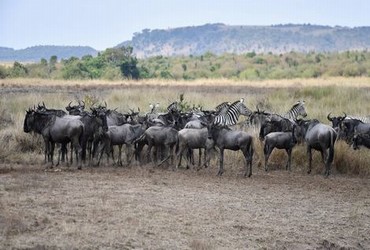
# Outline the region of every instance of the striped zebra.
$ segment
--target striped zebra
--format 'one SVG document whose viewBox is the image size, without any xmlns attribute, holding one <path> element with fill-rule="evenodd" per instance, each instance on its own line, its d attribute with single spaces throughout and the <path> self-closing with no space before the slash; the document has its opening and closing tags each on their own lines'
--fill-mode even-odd
<svg viewBox="0 0 370 250">
<path fill-rule="evenodd" d="M 229 108 L 231 104 L 230 102 L 224 102 L 216 106 L 215 111 L 218 113 L 216 114 L 221 114 L 221 113 L 225 114 Z"/>
<path fill-rule="evenodd" d="M 254 111 L 250 117 L 249 122 L 245 125 L 250 126 L 261 127 L 265 122 L 269 121 L 273 121 L 282 122 L 280 121 L 284 120 L 287 122 L 293 123 L 297 121 L 298 116 L 306 117 L 307 115 L 304 104 L 306 103 L 303 101 L 299 101 L 291 107 L 287 112 L 283 114 L 269 113 L 264 111 L 260 111 L 257 106 L 257 111 Z"/>
<path fill-rule="evenodd" d="M 305 102 L 303 101 L 299 101 L 291 107 L 286 113 L 280 115 L 278 114 L 272 114 L 271 116 L 271 120 L 281 120 L 281 118 L 285 118 L 293 122 L 296 122 L 299 116 L 306 117 L 307 115 L 305 108 Z"/>
<path fill-rule="evenodd" d="M 355 119 L 359 120 L 364 123 L 370 123 L 370 117 L 368 116 L 348 116 L 344 119 Z"/>
<path fill-rule="evenodd" d="M 214 118 L 213 125 L 222 126 L 231 126 L 236 124 L 238 120 L 240 115 L 242 115 L 249 116 L 252 112 L 251 110 L 247 108 L 244 104 L 244 100 L 242 97 L 242 99 L 233 103 L 228 107 L 227 111 L 223 114 L 224 113 L 219 114 Z"/>
</svg>

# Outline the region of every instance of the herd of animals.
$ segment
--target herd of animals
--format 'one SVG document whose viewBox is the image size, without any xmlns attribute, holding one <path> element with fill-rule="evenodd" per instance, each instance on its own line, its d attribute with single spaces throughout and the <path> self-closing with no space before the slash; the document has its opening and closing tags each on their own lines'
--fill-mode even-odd
<svg viewBox="0 0 370 250">
<path fill-rule="evenodd" d="M 224 150 L 242 151 L 245 159 L 245 176 L 251 177 L 252 173 L 252 163 L 254 151 L 254 136 L 235 126 L 238 121 L 240 115 L 247 116 L 246 125 L 259 129 L 259 138 L 264 144 L 265 171 L 268 171 L 268 159 L 274 148 L 286 150 L 288 157 L 286 165 L 287 170 L 291 170 L 291 156 L 293 147 L 300 141 L 304 142 L 307 148 L 308 164 L 310 174 L 312 163 L 312 149 L 320 151 L 325 167 L 325 177 L 329 176 L 331 164 L 333 160 L 336 140 L 343 139 L 355 149 L 362 145 L 370 148 L 370 120 L 366 117 L 352 117 L 347 115 L 334 117 L 329 113 L 327 117 L 332 126 L 322 123 L 316 119 L 304 120 L 307 115 L 304 101 L 298 101 L 284 114 L 269 113 L 258 109 L 253 111 L 246 107 L 243 98 L 232 103 L 224 102 L 217 106 L 212 110 L 193 109 L 185 112 L 179 102 L 173 102 L 167 108 L 166 112 L 161 113 L 157 111 L 158 105 L 150 105 L 151 110 L 143 116 L 132 110 L 128 113 L 120 113 L 114 109 L 109 109 L 106 104 L 92 105 L 89 110 L 85 110 L 85 103 L 78 101 L 77 105 L 72 106 L 70 102 L 64 110 L 47 108 L 44 103 L 30 108 L 26 112 L 24 123 L 24 133 L 34 132 L 41 135 L 45 143 L 45 162 L 53 163 L 55 143 L 59 145 L 58 164 L 62 161 L 72 162 L 74 152 L 78 168 L 81 169 L 82 164 L 89 164 L 99 165 L 103 156 L 107 155 L 107 162 L 111 156 L 115 164 L 122 165 L 122 146 L 126 144 L 126 152 L 127 164 L 130 164 L 133 158 L 140 162 L 153 162 L 158 166 L 170 160 L 170 166 L 177 168 L 181 166 L 181 160 L 185 158 L 187 169 L 194 163 L 193 149 L 199 149 L 199 159 L 198 168 L 201 164 L 202 150 L 204 150 L 203 166 L 207 167 L 209 163 L 211 150 L 219 152 L 219 166 L 218 175 L 222 175 L 224 171 Z M 114 160 L 113 147 L 118 146 L 118 159 Z M 67 144 L 71 145 L 70 159 L 68 161 Z"/>
</svg>

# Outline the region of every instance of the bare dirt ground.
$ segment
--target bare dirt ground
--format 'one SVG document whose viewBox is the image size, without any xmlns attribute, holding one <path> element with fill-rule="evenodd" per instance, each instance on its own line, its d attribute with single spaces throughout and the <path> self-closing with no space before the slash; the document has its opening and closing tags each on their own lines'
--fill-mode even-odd
<svg viewBox="0 0 370 250">
<path fill-rule="evenodd" d="M 176 171 L 148 166 L 84 168 L 81 172 L 72 167 L 45 172 L 43 166 L 8 165 L 2 164 L 0 168 L 0 248 L 5 249 L 262 249 L 370 249 L 370 182 L 368 178 L 351 177 L 335 174 L 325 180 L 322 175 L 307 175 L 300 171 L 287 172 L 282 170 L 277 170 L 266 173 L 260 168 L 255 168 L 252 178 L 242 178 L 242 169 L 227 166 L 224 176 L 217 178 L 215 166 L 200 171 L 180 169 Z"/>
<path fill-rule="evenodd" d="M 254 162 L 252 178 L 243 178 L 242 162 L 232 154 L 225 161 L 225 174 L 221 177 L 216 177 L 217 169 L 215 163 L 209 168 L 198 171 L 181 169 L 177 171 L 149 166 L 83 168 L 80 172 L 74 166 L 69 169 L 65 167 L 45 172 L 43 165 L 31 165 L 0 162 L 0 249 L 187 249 L 370 249 L 370 177 L 341 175 L 333 169 L 333 173 L 327 180 L 320 174 L 306 175 L 304 166 L 293 166 L 293 172 L 286 172 L 280 167 L 274 167 L 272 162 L 268 174 Z M 152 86 L 102 85 L 62 84 L 46 87 L 41 84 L 9 84 L 0 82 L 0 98 L 6 100 L 15 96 L 32 94 L 65 93 L 73 97 L 76 92 L 91 93 L 99 92 L 103 96 L 116 89 L 143 88 L 149 92 L 161 91 L 165 88 L 187 93 L 195 91 L 207 94 L 223 93 L 226 89 L 221 83 L 214 87 L 200 85 L 194 91 L 194 86 Z M 227 93 L 243 93 L 263 95 L 276 89 L 274 84 L 265 87 L 227 86 Z M 285 88 L 298 88 L 294 82 Z M 42 155 L 40 159 L 31 159 L 31 162 L 42 162 Z M 18 159 L 13 162 L 25 162 Z"/>
</svg>

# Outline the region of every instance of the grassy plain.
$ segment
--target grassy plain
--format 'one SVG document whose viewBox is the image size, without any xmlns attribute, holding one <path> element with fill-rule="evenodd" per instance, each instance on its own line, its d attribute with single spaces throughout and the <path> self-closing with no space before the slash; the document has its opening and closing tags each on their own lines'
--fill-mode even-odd
<svg viewBox="0 0 370 250">
<path fill-rule="evenodd" d="M 20 79 L 0 80 L 0 249 L 102 249 L 309 249 L 369 248 L 370 200 L 369 193 L 370 155 L 367 149 L 355 151 L 342 141 L 336 143 L 332 175 L 329 179 L 324 179 L 322 175 L 324 168 L 318 153 L 314 153 L 314 169 L 311 175 L 306 175 L 307 159 L 304 145 L 299 145 L 293 150 L 292 173 L 284 171 L 286 152 L 274 151 L 270 159 L 270 170 L 267 174 L 263 169 L 262 145 L 256 137 L 252 178 L 242 178 L 244 160 L 239 152 L 226 152 L 225 157 L 225 174 L 217 178 L 217 159 L 213 160 L 210 168 L 198 171 L 181 169 L 175 172 L 163 168 L 155 168 L 149 164 L 141 167 L 134 165 L 128 168 L 107 166 L 96 168 L 85 166 L 82 171 L 63 166 L 56 171 L 44 172 L 42 139 L 38 136 L 22 132 L 25 110 L 41 102 L 52 108 L 64 108 L 69 102 L 78 100 L 106 102 L 110 108 L 123 112 L 140 109 L 141 113 L 148 112 L 150 103 L 159 103 L 163 109 L 182 94 L 189 105 L 201 105 L 205 109 L 212 109 L 223 101 L 234 101 L 244 97 L 248 107 L 254 110 L 257 104 L 267 111 L 284 113 L 298 100 L 305 100 L 308 118 L 316 118 L 329 125 L 326 115 L 330 112 L 334 114 L 369 115 L 370 78 L 332 78 L 322 79 L 240 82 L 228 80 L 168 81 L 59 81 L 32 79 Z M 256 136 L 257 130 L 243 128 Z"/>
<path fill-rule="evenodd" d="M 0 80 L 1 89 L 0 94 L 0 130 L 1 145 L 4 149 L 0 155 L 0 160 L 8 162 L 22 162 L 27 159 L 29 154 L 34 154 L 36 149 L 37 154 L 33 159 L 37 162 L 41 151 L 40 138 L 23 132 L 23 122 L 25 110 L 41 102 L 45 103 L 47 107 L 63 109 L 70 101 L 83 100 L 88 103 L 95 101 L 102 103 L 106 102 L 110 108 L 123 112 L 127 112 L 131 109 L 138 110 L 143 114 L 149 111 L 149 104 L 159 102 L 163 111 L 170 102 L 179 99 L 180 94 L 184 94 L 186 103 L 190 106 L 201 106 L 205 109 L 212 109 L 218 104 L 225 101 L 233 102 L 244 96 L 247 107 L 255 111 L 257 105 L 268 112 L 285 113 L 298 100 L 305 100 L 309 120 L 315 118 L 325 123 L 329 123 L 325 116 L 330 112 L 334 115 L 341 115 L 345 112 L 352 115 L 365 116 L 370 115 L 370 105 L 366 105 L 370 97 L 370 78 L 329 78 L 327 79 L 306 79 L 259 81 L 212 80 L 208 79 L 193 81 L 159 81 L 155 80 L 141 81 L 121 81 L 117 82 L 101 81 L 68 81 L 33 79 L 8 79 Z M 368 164 L 370 158 L 366 149 L 354 151 L 339 141 L 333 167 L 341 172 L 364 175 L 368 175 L 370 171 Z M 306 163 L 305 151 L 303 146 L 298 146 L 293 157 L 294 164 L 302 168 Z M 262 165 L 262 145 L 256 140 L 256 157 L 255 165 Z M 278 164 L 285 160 L 285 152 L 274 152 L 271 159 L 273 164 L 278 157 Z M 322 168 L 319 159 L 315 159 L 320 172 Z M 250 132 L 256 134 L 257 130 Z"/>
</svg>

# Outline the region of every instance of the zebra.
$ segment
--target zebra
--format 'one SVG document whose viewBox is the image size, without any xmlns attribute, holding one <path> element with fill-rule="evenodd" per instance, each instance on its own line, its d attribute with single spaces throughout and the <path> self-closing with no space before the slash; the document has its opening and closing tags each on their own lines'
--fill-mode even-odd
<svg viewBox="0 0 370 250">
<path fill-rule="evenodd" d="M 289 111 L 282 115 L 281 115 L 282 117 L 290 120 L 296 122 L 299 115 L 303 116 L 301 117 L 306 117 L 307 115 L 305 108 L 305 102 L 301 100 L 302 101 L 299 101 L 290 108 Z"/>
<path fill-rule="evenodd" d="M 251 110 L 247 108 L 244 104 L 244 100 L 243 98 L 240 100 L 235 102 L 230 105 L 225 113 L 221 113 L 216 116 L 213 121 L 213 125 L 222 126 L 231 126 L 236 124 L 238 120 L 240 115 L 251 116 L 249 115 L 253 112 Z"/>
<path fill-rule="evenodd" d="M 305 102 L 303 101 L 299 101 L 293 105 L 287 112 L 282 114 L 272 113 L 268 113 L 264 111 L 259 111 L 258 109 L 251 114 L 249 121 L 249 126 L 252 125 L 259 127 L 263 126 L 264 123 L 269 122 L 280 122 L 282 121 L 287 122 L 292 124 L 296 123 L 299 116 L 306 117 L 307 115 L 305 108 Z"/>
<path fill-rule="evenodd" d="M 223 113 L 223 114 L 226 113 L 226 112 L 230 106 L 232 104 L 229 102 L 224 102 L 216 106 L 215 110 L 218 114 Z"/>
</svg>

